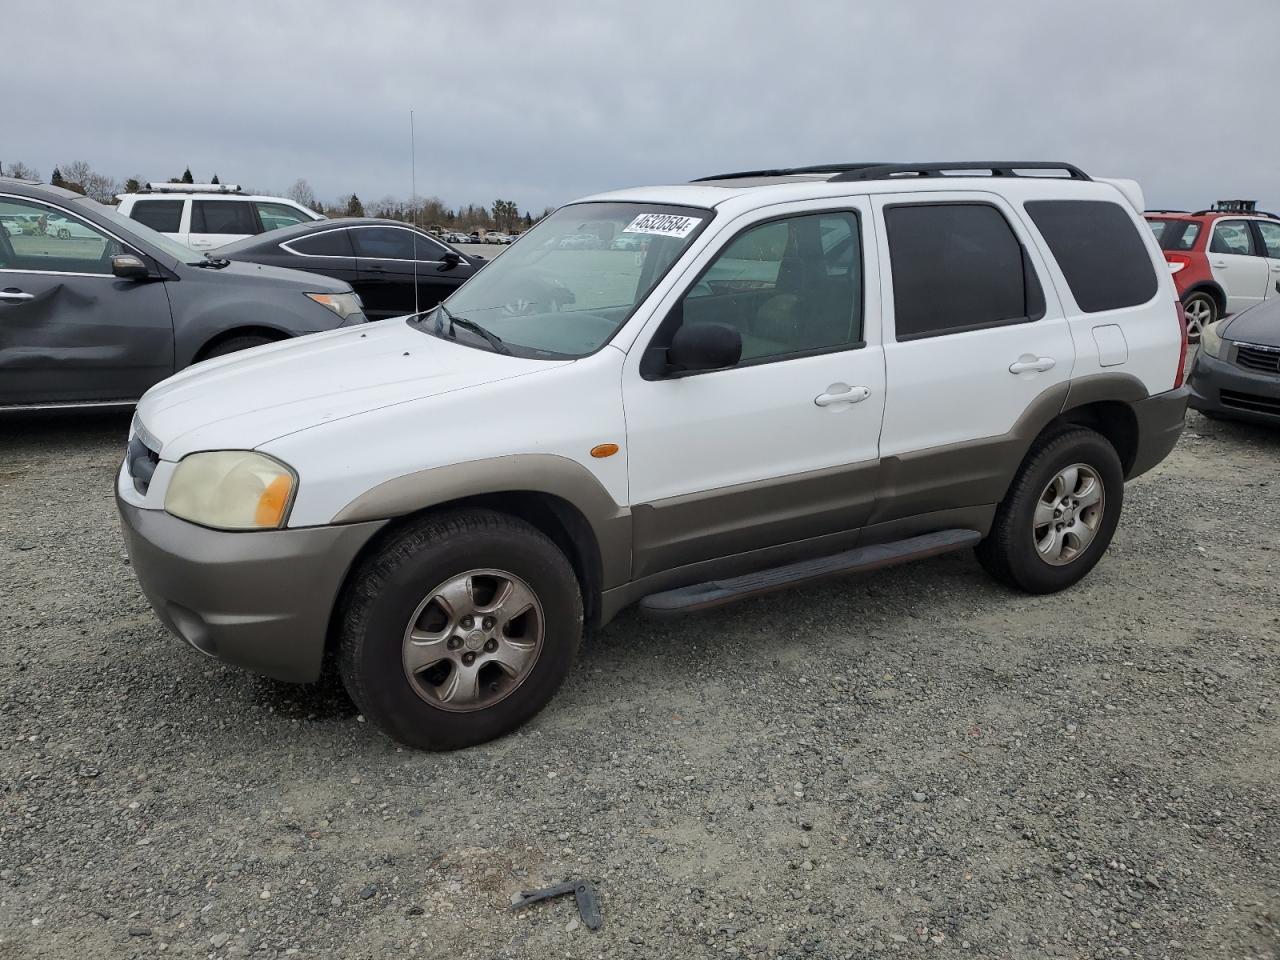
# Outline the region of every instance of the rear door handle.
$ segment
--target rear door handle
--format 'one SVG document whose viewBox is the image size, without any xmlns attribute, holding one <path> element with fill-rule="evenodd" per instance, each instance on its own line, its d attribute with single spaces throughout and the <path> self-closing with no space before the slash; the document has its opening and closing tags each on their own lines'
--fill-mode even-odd
<svg viewBox="0 0 1280 960">
<path fill-rule="evenodd" d="M 1223 261 L 1214 261 L 1212 264 L 1213 267 L 1221 269 L 1226 269 L 1229 265 Z"/>
<path fill-rule="evenodd" d="M 865 386 L 859 386 L 851 387 L 842 383 L 830 385 L 825 392 L 814 399 L 814 403 L 821 408 L 844 403 L 851 404 L 860 402 L 868 398 L 871 394 L 871 390 Z"/>
<path fill-rule="evenodd" d="M 34 299 L 34 294 L 24 292 L 14 289 L 7 289 L 0 292 L 0 299 L 11 301 L 24 301 Z"/>
<path fill-rule="evenodd" d="M 1053 368 L 1056 364 L 1056 359 L 1048 357 L 1036 357 L 1030 354 L 1025 354 L 1009 366 L 1009 372 L 1016 375 L 1026 373 L 1045 372 Z"/>
</svg>

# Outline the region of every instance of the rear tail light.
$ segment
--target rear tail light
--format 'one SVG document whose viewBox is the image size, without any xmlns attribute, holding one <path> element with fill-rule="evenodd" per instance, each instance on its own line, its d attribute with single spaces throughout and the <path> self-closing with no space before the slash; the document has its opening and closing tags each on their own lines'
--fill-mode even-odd
<svg viewBox="0 0 1280 960">
<path fill-rule="evenodd" d="M 1177 368 L 1175 376 L 1174 389 L 1180 388 L 1184 382 L 1184 375 L 1188 344 L 1187 322 L 1183 305 L 1180 300 L 1175 302 L 1177 317 L 1181 333 L 1181 342 Z"/>
<path fill-rule="evenodd" d="M 1171 274 L 1176 274 L 1190 264 L 1191 258 L 1184 254 L 1172 253 L 1166 252 L 1165 256 Z"/>
</svg>

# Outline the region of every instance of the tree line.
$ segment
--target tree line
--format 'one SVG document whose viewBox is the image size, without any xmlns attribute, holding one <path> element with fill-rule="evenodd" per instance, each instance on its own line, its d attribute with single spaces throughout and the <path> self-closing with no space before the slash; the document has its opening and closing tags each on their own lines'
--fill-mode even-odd
<svg viewBox="0 0 1280 960">
<path fill-rule="evenodd" d="M 268 195 L 283 195 L 308 208 L 332 217 L 373 217 L 398 220 L 430 229 L 464 232 L 494 230 L 510 233 L 526 230 L 553 209 L 548 207 L 536 216 L 527 210 L 522 213 L 514 201 L 499 199 L 487 206 L 473 203 L 455 207 L 434 196 L 409 200 L 388 195 L 371 202 L 364 202 L 354 193 L 342 196 L 330 204 L 319 200 L 306 179 L 299 179 L 283 194 L 270 190 L 244 188 L 244 192 Z M 105 204 L 115 204 L 117 194 L 139 192 L 145 182 L 139 174 L 121 181 L 95 171 L 85 160 L 55 166 L 49 177 L 50 184 L 79 193 Z M 38 181 L 42 179 L 36 169 L 22 162 L 0 161 L 0 176 Z M 188 166 L 180 175 L 168 178 L 168 183 L 195 183 L 192 171 Z M 218 173 L 214 173 L 209 183 L 220 184 Z"/>
</svg>

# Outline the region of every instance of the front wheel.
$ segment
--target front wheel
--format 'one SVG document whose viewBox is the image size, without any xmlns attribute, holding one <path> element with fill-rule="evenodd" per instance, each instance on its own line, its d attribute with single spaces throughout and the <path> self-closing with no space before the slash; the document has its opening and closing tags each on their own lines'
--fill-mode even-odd
<svg viewBox="0 0 1280 960">
<path fill-rule="evenodd" d="M 980 562 L 989 573 L 1004 583 L 1030 593 L 1048 593 L 1062 590 L 1083 578 L 1101 558 L 1111 540 L 1119 520 L 1124 494 L 1123 471 L 1116 451 L 1104 437 L 1089 429 L 1076 427 L 1042 442 L 1023 463 L 1005 499 L 999 504 L 989 536 L 975 549 Z"/>
<path fill-rule="evenodd" d="M 354 571 L 341 611 L 339 668 L 349 694 L 365 716 L 394 738 L 410 746 L 438 750 L 472 746 L 505 734 L 527 721 L 549 701 L 570 671 L 582 634 L 582 602 L 577 579 L 567 559 L 548 537 L 518 518 L 484 509 L 430 515 L 398 532 Z"/>
</svg>

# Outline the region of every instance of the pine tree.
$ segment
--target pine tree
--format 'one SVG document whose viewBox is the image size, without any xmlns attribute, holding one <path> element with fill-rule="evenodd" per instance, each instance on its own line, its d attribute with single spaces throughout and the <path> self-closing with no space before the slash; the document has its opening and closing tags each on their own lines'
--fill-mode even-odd
<svg viewBox="0 0 1280 960">
<path fill-rule="evenodd" d="M 57 187 L 64 187 L 66 185 L 59 168 L 55 167 L 52 173 L 50 181 L 51 185 Z"/>
<path fill-rule="evenodd" d="M 344 215 L 350 217 L 364 217 L 365 214 L 363 206 L 357 195 L 353 193 L 349 198 L 346 204 Z"/>
<path fill-rule="evenodd" d="M 181 178 L 181 182 L 187 184 L 195 183 L 189 165 L 184 171 Z"/>
<path fill-rule="evenodd" d="M 221 183 L 216 173 L 215 173 L 211 179 L 211 183 L 216 185 Z"/>
</svg>

